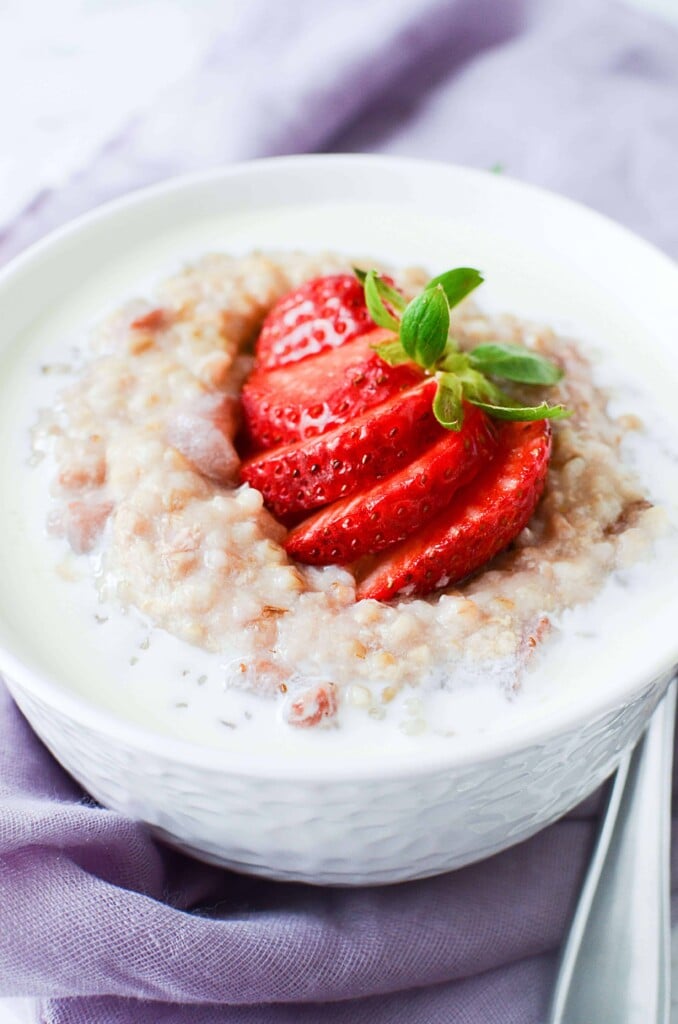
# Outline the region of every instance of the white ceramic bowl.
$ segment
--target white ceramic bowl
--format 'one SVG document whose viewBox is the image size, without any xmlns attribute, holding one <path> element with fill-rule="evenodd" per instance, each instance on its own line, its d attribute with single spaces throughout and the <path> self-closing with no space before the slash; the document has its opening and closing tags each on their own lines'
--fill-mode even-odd
<svg viewBox="0 0 678 1024">
<path fill-rule="evenodd" d="M 634 594 L 636 613 L 631 637 L 615 635 L 615 623 L 608 623 L 610 647 L 620 647 L 618 659 L 594 659 L 570 694 L 547 695 L 540 713 L 512 719 L 512 729 L 474 735 L 444 751 L 421 748 L 403 763 L 373 755 L 366 763 L 301 764 L 180 742 L 116 716 L 74 692 L 65 678 L 53 678 L 13 620 L 7 582 L 0 576 L 0 667 L 13 695 L 40 737 L 80 783 L 105 805 L 146 822 L 158 835 L 206 860 L 270 877 L 339 884 L 391 882 L 445 871 L 486 856 L 529 836 L 575 805 L 614 769 L 625 747 L 636 740 L 665 689 L 678 656 L 676 595 Z M 0 275 L 1 356 L 42 315 L 59 316 L 60 303 L 90 281 L 88 317 L 101 305 L 134 292 L 136 281 L 158 271 L 171 270 L 183 257 L 210 248 L 241 250 L 286 242 L 288 247 L 337 249 L 426 264 L 437 270 L 460 262 L 482 266 L 495 284 L 490 296 L 494 305 L 559 321 L 573 313 L 593 337 L 613 336 L 628 362 L 643 344 L 642 384 L 670 407 L 676 384 L 673 349 L 678 323 L 678 270 L 669 259 L 617 225 L 569 201 L 491 174 L 416 161 L 344 156 L 287 158 L 249 164 L 172 182 L 117 201 L 59 231 L 20 257 Z"/>
</svg>

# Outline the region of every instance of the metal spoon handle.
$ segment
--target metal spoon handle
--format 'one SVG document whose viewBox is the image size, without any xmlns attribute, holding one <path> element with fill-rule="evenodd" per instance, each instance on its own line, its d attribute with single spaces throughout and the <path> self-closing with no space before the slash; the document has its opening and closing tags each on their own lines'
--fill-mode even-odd
<svg viewBox="0 0 678 1024">
<path fill-rule="evenodd" d="M 586 1024 L 608 1021 L 618 1024 L 667 1024 L 669 1018 L 670 982 L 669 857 L 671 771 L 676 693 L 675 680 L 657 709 L 643 738 L 634 750 L 626 754 L 617 771 L 606 813 L 562 956 L 548 1020 L 549 1024 Z"/>
</svg>

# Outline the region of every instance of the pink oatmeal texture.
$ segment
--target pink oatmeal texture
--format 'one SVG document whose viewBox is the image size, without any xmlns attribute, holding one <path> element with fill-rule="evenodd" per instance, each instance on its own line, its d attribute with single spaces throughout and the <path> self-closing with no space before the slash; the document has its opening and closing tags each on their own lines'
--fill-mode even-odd
<svg viewBox="0 0 678 1024">
<path fill-rule="evenodd" d="M 37 450 L 50 450 L 55 466 L 51 523 L 80 554 L 96 548 L 101 563 L 98 582 L 104 596 L 124 605 L 134 605 L 159 626 L 188 642 L 218 653 L 232 667 L 225 682 L 270 696 L 284 691 L 289 723 L 304 727 L 331 718 L 345 695 L 370 689 L 388 701 L 402 686 L 440 685 L 471 671 L 493 674 L 507 686 L 516 685 L 522 666 L 549 629 L 551 617 L 568 607 L 591 600 L 611 571 L 642 558 L 663 523 L 662 512 L 649 504 L 642 487 L 620 458 L 620 445 L 630 423 L 609 417 L 605 395 L 594 387 L 589 363 L 577 344 L 510 317 L 487 318 L 467 301 L 455 315 L 454 332 L 463 347 L 488 339 L 518 341 L 560 362 L 567 374 L 552 396 L 576 411 L 572 419 L 555 424 L 553 456 L 545 496 L 531 522 L 508 551 L 463 586 L 392 604 L 355 600 L 355 581 L 350 571 L 336 567 L 317 569 L 292 562 L 281 546 L 287 531 L 265 510 L 259 491 L 237 484 L 239 464 L 233 441 L 238 427 L 238 394 L 252 363 L 247 351 L 268 308 L 285 292 L 313 276 L 349 269 L 345 260 L 332 256 L 254 254 L 243 258 L 209 255 L 163 284 L 152 304 L 133 302 L 108 319 L 96 333 L 83 369 L 34 432 Z M 415 271 L 394 275 L 407 293 L 422 279 Z"/>
</svg>

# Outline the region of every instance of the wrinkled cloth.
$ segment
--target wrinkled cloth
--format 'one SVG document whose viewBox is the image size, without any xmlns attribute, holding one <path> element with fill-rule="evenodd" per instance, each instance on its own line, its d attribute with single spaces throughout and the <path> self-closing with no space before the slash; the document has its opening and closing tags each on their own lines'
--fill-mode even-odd
<svg viewBox="0 0 678 1024">
<path fill-rule="evenodd" d="M 0 995 L 39 997 L 43 1021 L 53 1024 L 288 1024 L 438 1024 L 537 1024 L 544 1019 L 557 954 L 594 841 L 596 798 L 532 839 L 486 861 L 437 878 L 386 887 L 336 890 L 250 879 L 198 863 L 153 841 L 142 826 L 95 805 L 54 761 L 30 730 L 4 690 L 0 694 Z M 0 259 L 5 259 L 53 226 L 106 198 L 175 173 L 251 157 L 310 151 L 377 151 L 435 158 L 484 167 L 499 164 L 511 175 L 564 192 L 615 217 L 675 255 L 678 247 L 678 34 L 665 23 L 602 0 L 347 0 L 339 5 L 307 0 L 251 0 L 217 32 L 208 57 L 145 109 L 72 179 L 46 191 L 0 232 Z"/>
</svg>

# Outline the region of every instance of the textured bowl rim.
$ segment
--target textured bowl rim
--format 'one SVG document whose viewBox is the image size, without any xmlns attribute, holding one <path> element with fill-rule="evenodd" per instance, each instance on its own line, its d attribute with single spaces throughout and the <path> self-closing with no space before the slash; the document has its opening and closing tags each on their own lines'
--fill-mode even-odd
<svg viewBox="0 0 678 1024">
<path fill-rule="evenodd" d="M 597 691 L 553 714 L 545 723 L 536 718 L 513 724 L 511 733 L 498 733 L 488 738 L 477 733 L 478 749 L 470 745 L 459 748 L 452 743 L 447 751 L 420 751 L 417 760 L 395 761 L 390 753 L 383 761 L 346 763 L 333 758 L 318 764 L 317 751 L 290 759 L 208 746 L 165 734 L 128 720 L 65 688 L 56 677 L 31 669 L 7 648 L 0 647 L 0 673 L 8 678 L 10 689 L 17 687 L 82 725 L 128 746 L 149 751 L 169 761 L 252 777 L 301 779 L 306 773 L 309 757 L 315 757 L 314 778 L 356 781 L 365 778 L 413 776 L 489 761 L 547 741 L 551 736 L 576 729 L 611 712 L 638 696 L 650 684 L 669 676 L 678 661 L 678 640 L 667 638 L 664 645 L 651 651 L 641 679 L 627 671 L 613 692 Z M 477 183 L 483 178 L 485 187 L 503 189 L 509 195 L 531 196 L 598 226 L 626 245 L 630 244 L 672 276 L 678 291 L 678 265 L 666 254 L 622 225 L 580 203 L 537 186 L 481 170 L 430 160 L 366 154 L 318 154 L 264 158 L 176 177 L 134 191 L 106 203 L 61 226 L 20 253 L 0 271 L 0 288 L 11 287 L 12 280 L 89 228 L 113 220 L 122 212 L 132 210 L 163 196 L 242 178 L 275 175 L 279 169 L 293 172 L 315 166 L 319 172 L 333 164 L 355 173 L 362 166 L 395 170 L 414 176 L 449 172 Z"/>
</svg>

